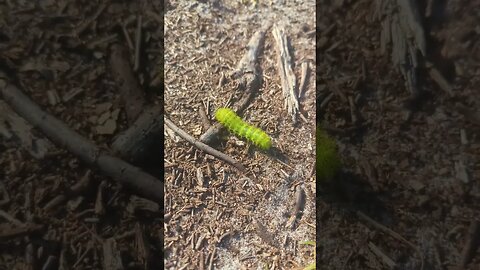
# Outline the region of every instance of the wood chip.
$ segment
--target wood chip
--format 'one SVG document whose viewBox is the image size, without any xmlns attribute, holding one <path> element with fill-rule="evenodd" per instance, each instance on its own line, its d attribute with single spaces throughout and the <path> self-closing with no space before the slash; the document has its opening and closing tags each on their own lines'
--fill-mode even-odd
<svg viewBox="0 0 480 270">
<path fill-rule="evenodd" d="M 0 224 L 0 240 L 3 241 L 7 241 L 12 239 L 17 238 L 23 237 L 30 234 L 36 233 L 44 229 L 45 227 L 44 225 L 36 224 L 25 224 L 21 226 L 9 224 Z"/>
<path fill-rule="evenodd" d="M 298 98 L 301 99 L 302 99 L 304 94 L 305 94 L 306 88 L 306 83 L 308 78 L 309 64 L 308 62 L 304 61 L 301 65 L 301 79 L 300 81 Z"/>
<path fill-rule="evenodd" d="M 253 223 L 255 227 L 257 235 L 266 243 L 270 245 L 275 247 L 277 244 L 273 234 L 270 233 L 265 226 L 256 219 L 255 218 Z"/>
<path fill-rule="evenodd" d="M 103 265 L 105 270 L 120 270 L 124 269 L 124 268 L 121 257 L 120 251 L 118 248 L 116 240 L 113 238 L 109 238 L 104 241 L 103 246 Z"/>
<path fill-rule="evenodd" d="M 370 250 L 384 262 L 389 268 L 394 269 L 396 269 L 395 268 L 397 264 L 389 257 L 379 248 L 373 243 L 371 242 L 370 241 L 368 245 L 370 249 Z"/>
<path fill-rule="evenodd" d="M 466 184 L 470 182 L 470 181 L 466 166 L 465 165 L 463 160 L 462 160 L 455 162 L 455 165 L 456 177 Z"/>
<path fill-rule="evenodd" d="M 62 100 L 64 101 L 62 102 L 67 102 L 71 100 L 79 95 L 84 92 L 84 89 L 82 88 L 73 88 L 63 96 Z"/>
<path fill-rule="evenodd" d="M 97 134 L 102 135 L 111 135 L 115 133 L 117 126 L 117 124 L 115 120 L 113 119 L 108 119 L 104 124 L 96 127 Z"/>
</svg>

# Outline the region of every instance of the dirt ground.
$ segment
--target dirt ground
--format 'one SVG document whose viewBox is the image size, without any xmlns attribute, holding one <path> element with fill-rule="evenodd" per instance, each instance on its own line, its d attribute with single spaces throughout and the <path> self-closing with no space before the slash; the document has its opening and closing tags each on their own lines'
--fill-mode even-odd
<svg viewBox="0 0 480 270">
<path fill-rule="evenodd" d="M 392 62 L 389 47 L 383 55 L 381 49 L 382 24 L 374 17 L 377 1 L 320 1 L 317 7 L 317 58 L 317 106 L 317 116 L 320 122 L 338 142 L 345 170 L 333 185 L 324 185 L 318 190 L 317 213 L 317 234 L 319 266 L 323 269 L 415 269 L 421 269 L 421 256 L 424 261 L 424 269 L 480 269 L 480 254 L 473 244 L 469 255 L 464 251 L 471 241 L 478 242 L 478 231 L 472 234 L 479 217 L 480 177 L 479 111 L 479 71 L 480 49 L 478 25 L 480 6 L 472 1 L 446 1 L 419 1 L 419 9 L 425 28 L 427 59 L 451 85 L 451 94 L 447 93 L 448 88 L 434 77 L 426 64 L 420 64 L 418 70 L 418 84 L 421 94 L 413 101 L 400 71 Z M 467 258 L 468 266 L 457 268 Z"/>
<path fill-rule="evenodd" d="M 214 147 L 242 163 L 248 169 L 246 174 L 199 151 L 167 129 L 165 143 L 165 179 L 166 185 L 165 212 L 168 217 L 165 226 L 165 268 L 170 269 L 289 269 L 306 265 L 314 261 L 313 248 L 300 243 L 315 240 L 315 182 L 312 174 L 314 165 L 315 81 L 309 80 L 300 107 L 306 121 L 300 121 L 295 125 L 285 109 L 280 77 L 277 70 L 276 45 L 270 28 L 266 34 L 263 50 L 260 54 L 260 73 L 264 80 L 241 117 L 247 121 L 263 129 L 272 137 L 274 147 L 285 159 L 280 160 L 277 155 L 261 151 L 247 143 L 227 134 L 214 143 Z M 213 117 L 216 108 L 230 106 L 242 95 L 236 79 L 229 77 L 240 61 L 253 34 L 267 22 L 283 24 L 293 47 L 296 76 L 300 79 L 301 63 L 309 61 L 311 74 L 315 73 L 315 26 L 313 1 L 305 1 L 272 3 L 260 1 L 256 7 L 237 1 L 170 1 L 165 18 L 165 111 L 170 120 L 196 138 L 207 130 L 202 123 L 200 110 L 205 109 L 210 124 L 216 123 Z M 299 184 L 306 192 L 306 204 L 300 223 L 292 229 L 286 225 L 294 209 L 296 188 Z M 226 82 L 218 86 L 223 77 Z"/>
</svg>

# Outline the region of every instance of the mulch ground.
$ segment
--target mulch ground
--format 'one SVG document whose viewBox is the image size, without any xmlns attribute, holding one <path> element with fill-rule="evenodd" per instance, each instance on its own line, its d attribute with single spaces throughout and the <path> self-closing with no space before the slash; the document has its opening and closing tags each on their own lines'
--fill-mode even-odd
<svg viewBox="0 0 480 270">
<path fill-rule="evenodd" d="M 478 20 L 478 4 L 455 1 L 421 1 L 419 11 L 424 20 L 428 59 L 451 86 L 451 96 L 424 63 L 418 67 L 418 85 L 421 94 L 413 100 L 405 85 L 405 80 L 398 68 L 392 62 L 389 49 L 381 53 L 381 25 L 374 15 L 377 5 L 372 1 L 335 1 L 317 6 L 318 33 L 317 45 L 318 69 L 317 104 L 325 104 L 317 108 L 317 117 L 321 123 L 338 142 L 345 169 L 335 183 L 322 185 L 317 203 L 317 233 L 319 265 L 327 269 L 420 269 L 423 256 L 424 269 L 477 269 L 480 264 L 480 256 L 477 250 L 480 189 L 479 176 L 480 149 L 478 128 L 479 84 L 478 76 L 480 55 L 478 26 L 473 22 Z M 385 225 L 390 231 L 377 225 Z"/>
<path fill-rule="evenodd" d="M 165 157 L 162 161 L 161 146 L 149 144 L 153 154 L 142 160 L 123 154 L 122 158 L 165 182 L 165 207 L 106 177 L 101 169 L 88 166 L 75 155 L 47 139 L 42 132 L 14 113 L 4 101 L 0 99 L 0 269 L 158 269 L 164 264 L 169 269 L 289 269 L 305 266 L 313 260 L 313 248 L 300 242 L 316 239 L 318 264 L 324 269 L 420 269 L 423 261 L 424 269 L 478 269 L 480 265 L 479 237 L 480 195 L 480 109 L 480 31 L 478 26 L 480 5 L 474 1 L 417 1 L 426 41 L 426 56 L 418 55 L 417 82 L 418 95 L 412 95 L 388 45 L 382 54 L 382 25 L 375 4 L 388 1 L 348 0 L 318 1 L 314 22 L 314 2 L 268 1 L 240 1 L 165 1 L 165 18 L 160 1 L 0 1 L 0 79 L 14 84 L 45 111 L 56 117 L 104 151 L 114 148 L 113 142 L 133 124 L 141 108 L 165 103 L 165 115 L 192 136 L 199 138 L 213 119 L 215 109 L 237 99 L 239 94 L 235 81 L 226 80 L 245 52 L 247 42 L 266 20 L 284 23 L 292 43 L 297 79 L 302 61 L 310 63 L 310 71 L 317 74 L 317 81 L 310 80 L 299 107 L 305 118 L 294 125 L 285 109 L 276 63 L 275 41 L 268 30 L 260 60 L 263 83 L 241 117 L 271 133 L 278 154 L 269 155 L 227 133 L 212 146 L 239 161 L 247 168 L 247 175 L 191 146 L 169 129 L 165 129 Z M 344 168 L 333 182 L 323 183 L 316 189 L 313 175 L 315 120 L 337 141 Z M 302 217 L 293 229 L 288 226 L 299 186 L 305 191 L 305 206 Z M 113 44 L 121 45 L 124 69 L 112 63 L 111 57 L 116 50 Z M 135 89 L 145 91 L 145 103 L 127 94 L 138 94 Z M 315 22 L 317 24 L 316 62 L 314 58 Z M 165 26 L 165 56 L 163 52 L 163 22 Z"/>
<path fill-rule="evenodd" d="M 148 1 L 106 1 L 0 1 L 0 70 L 4 73 L 1 77 L 21 90 L 41 108 L 66 124 L 77 133 L 93 143 L 102 151 L 108 151 L 117 137 L 134 123 L 128 116 L 136 116 L 134 110 L 124 109 L 131 96 L 126 96 L 119 81 L 128 82 L 127 78 L 119 78 L 118 70 L 129 74 L 146 93 L 147 104 L 161 103 L 163 97 L 158 95 L 163 84 L 162 54 L 163 24 L 161 3 Z M 0 269 L 119 269 L 120 264 L 126 269 L 159 269 L 162 264 L 162 213 L 160 205 L 122 187 L 98 169 L 88 166 L 71 153 L 49 141 L 39 129 L 31 126 L 11 111 L 5 103 L 0 103 L 1 110 L 0 119 L 0 191 L 1 211 Z M 161 142 L 150 165 L 134 163 L 161 180 L 164 175 L 147 167 L 162 167 Z M 128 63 L 123 66 L 115 66 L 110 59 L 114 52 L 113 43 L 123 47 L 123 56 L 114 59 Z M 131 162 L 125 155 L 124 160 Z"/>
</svg>

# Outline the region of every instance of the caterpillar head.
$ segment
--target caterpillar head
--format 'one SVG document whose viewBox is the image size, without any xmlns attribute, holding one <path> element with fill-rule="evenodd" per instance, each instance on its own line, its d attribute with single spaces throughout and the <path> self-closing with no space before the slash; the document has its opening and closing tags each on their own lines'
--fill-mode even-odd
<svg viewBox="0 0 480 270">
<path fill-rule="evenodd" d="M 316 131 L 316 174 L 318 179 L 322 181 L 328 181 L 332 179 L 341 167 L 341 162 L 337 151 L 337 147 L 335 141 L 327 136 L 328 135 L 317 126 Z"/>
</svg>

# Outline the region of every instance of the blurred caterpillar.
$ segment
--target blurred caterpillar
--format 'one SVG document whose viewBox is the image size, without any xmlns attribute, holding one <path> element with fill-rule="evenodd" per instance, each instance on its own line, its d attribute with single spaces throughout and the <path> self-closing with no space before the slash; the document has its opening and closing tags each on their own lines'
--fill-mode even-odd
<svg viewBox="0 0 480 270">
<path fill-rule="evenodd" d="M 324 181 L 328 181 L 332 180 L 335 175 L 341 167 L 341 162 L 337 151 L 337 147 L 335 141 L 327 136 L 328 135 L 317 126 L 316 131 L 316 171 L 317 179 Z"/>
<path fill-rule="evenodd" d="M 228 108 L 220 108 L 216 110 L 215 116 L 216 120 L 224 126 L 231 132 L 240 137 L 246 138 L 258 147 L 264 150 L 268 150 L 271 146 L 271 140 L 269 136 L 265 132 L 260 129 L 249 124 L 243 121 L 235 112 Z"/>
</svg>

